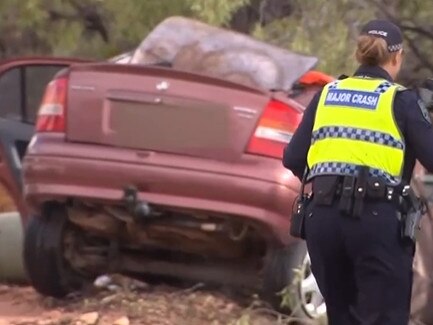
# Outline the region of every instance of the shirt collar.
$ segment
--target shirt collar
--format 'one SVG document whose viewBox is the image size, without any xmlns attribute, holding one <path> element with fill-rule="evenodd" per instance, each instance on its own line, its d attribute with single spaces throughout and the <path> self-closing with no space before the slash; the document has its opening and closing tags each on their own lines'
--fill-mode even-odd
<svg viewBox="0 0 433 325">
<path fill-rule="evenodd" d="M 390 82 L 393 82 L 393 80 L 389 73 L 380 67 L 376 66 L 361 65 L 356 71 L 354 74 L 356 76 L 363 76 L 375 78 L 381 78 L 385 79 Z"/>
</svg>

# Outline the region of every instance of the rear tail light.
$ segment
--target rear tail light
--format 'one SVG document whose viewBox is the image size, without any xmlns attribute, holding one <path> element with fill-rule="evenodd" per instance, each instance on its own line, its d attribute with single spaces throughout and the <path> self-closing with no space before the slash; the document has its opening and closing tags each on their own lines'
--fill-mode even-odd
<svg viewBox="0 0 433 325">
<path fill-rule="evenodd" d="M 47 86 L 40 106 L 36 123 L 36 132 L 65 132 L 66 97 L 67 95 L 68 79 L 64 77 L 52 80 Z"/>
<path fill-rule="evenodd" d="M 277 158 L 281 158 L 282 156 L 285 145 L 291 140 L 293 134 L 300 122 L 302 115 L 300 112 L 284 103 L 276 100 L 271 100 L 266 107 L 253 136 L 250 141 L 247 150 L 248 153 Z"/>
</svg>

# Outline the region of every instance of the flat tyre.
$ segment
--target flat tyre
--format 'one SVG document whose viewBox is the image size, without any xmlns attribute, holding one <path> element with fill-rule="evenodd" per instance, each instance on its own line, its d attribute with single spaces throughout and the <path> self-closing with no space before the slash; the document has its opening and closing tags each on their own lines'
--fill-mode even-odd
<svg viewBox="0 0 433 325">
<path fill-rule="evenodd" d="M 40 294 L 57 298 L 61 298 L 70 293 L 81 289 L 84 283 L 84 279 L 73 270 L 64 258 L 64 235 L 66 228 L 70 226 L 65 208 L 60 205 L 54 204 L 49 204 L 44 208 L 41 216 L 37 216 L 30 219 L 25 231 L 23 256 L 25 268 L 32 285 Z"/>
</svg>

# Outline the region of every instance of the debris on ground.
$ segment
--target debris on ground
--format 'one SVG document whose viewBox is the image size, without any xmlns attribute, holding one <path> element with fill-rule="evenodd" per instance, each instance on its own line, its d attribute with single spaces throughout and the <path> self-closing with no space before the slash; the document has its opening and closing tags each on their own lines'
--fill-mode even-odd
<svg viewBox="0 0 433 325">
<path fill-rule="evenodd" d="M 129 318 L 125 316 L 123 317 L 122 317 L 116 320 L 113 324 L 114 325 L 129 325 L 130 323 Z"/>
<path fill-rule="evenodd" d="M 176 288 L 165 285 L 149 285 L 145 283 L 116 275 L 99 277 L 91 288 L 80 294 L 71 295 L 61 300 L 41 296 L 29 287 L 0 285 L 0 325 L 127 325 L 231 325 L 266 325 L 289 324 L 279 322 L 273 313 L 249 313 L 248 303 L 217 291 L 205 290 L 204 285 L 198 285 L 185 289 Z"/>
<path fill-rule="evenodd" d="M 76 325 L 96 325 L 98 322 L 99 318 L 99 314 L 96 312 L 92 312 L 88 313 L 82 314 L 76 322 Z"/>
</svg>

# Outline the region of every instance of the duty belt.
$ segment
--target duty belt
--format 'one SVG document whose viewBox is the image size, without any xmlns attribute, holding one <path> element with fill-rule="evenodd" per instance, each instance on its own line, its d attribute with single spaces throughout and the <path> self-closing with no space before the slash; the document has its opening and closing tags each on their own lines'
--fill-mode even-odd
<svg viewBox="0 0 433 325">
<path fill-rule="evenodd" d="M 380 200 L 389 201 L 398 204 L 399 200 L 401 194 L 398 187 L 387 185 L 385 180 L 381 178 L 369 176 L 369 167 L 360 167 L 356 176 L 318 176 L 313 179 L 313 200 L 316 204 L 323 205 L 330 205 L 334 203 L 337 198 L 339 201 L 339 209 L 343 214 L 355 217 L 361 217 L 364 203 L 367 200 Z"/>
</svg>

